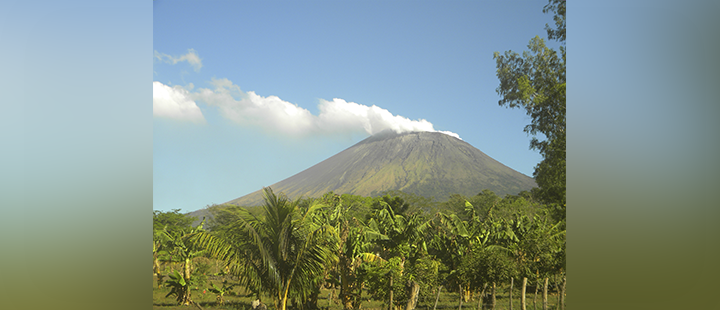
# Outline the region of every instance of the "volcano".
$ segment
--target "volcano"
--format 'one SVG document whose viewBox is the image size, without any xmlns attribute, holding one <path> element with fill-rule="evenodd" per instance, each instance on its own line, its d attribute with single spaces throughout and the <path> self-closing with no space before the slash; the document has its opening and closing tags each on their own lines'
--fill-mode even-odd
<svg viewBox="0 0 720 310">
<path fill-rule="evenodd" d="M 374 135 L 327 159 L 297 174 L 270 186 L 275 193 L 283 193 L 293 200 L 302 197 L 320 197 L 324 194 L 331 191 L 337 194 L 351 194 L 365 196 L 376 196 L 384 191 L 397 190 L 422 196 L 443 200 L 454 194 L 473 196 L 485 189 L 491 190 L 502 197 L 507 194 L 514 194 L 537 187 L 535 180 L 502 164 L 471 145 L 457 138 L 438 132 L 417 132 L 397 133 L 387 130 Z M 263 203 L 262 192 L 259 190 L 226 203 L 242 206 L 255 206 Z"/>
</svg>

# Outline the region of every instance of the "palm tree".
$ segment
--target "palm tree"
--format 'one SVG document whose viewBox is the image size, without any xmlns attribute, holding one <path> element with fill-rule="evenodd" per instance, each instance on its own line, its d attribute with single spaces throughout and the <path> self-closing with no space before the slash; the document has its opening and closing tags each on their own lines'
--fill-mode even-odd
<svg viewBox="0 0 720 310">
<path fill-rule="evenodd" d="M 271 188 L 264 188 L 264 216 L 256 217 L 243 208 L 240 209 L 238 218 L 223 238 L 206 233 L 197 235 L 195 241 L 206 249 L 210 255 L 223 261 L 230 267 L 230 271 L 241 279 L 241 284 L 259 293 L 262 291 L 273 296 L 277 310 L 285 310 L 290 295 L 304 299 L 310 295 L 315 275 L 322 273 L 325 262 L 334 254 L 329 246 L 333 243 L 336 234 L 331 226 L 323 224 L 317 216 L 322 205 L 315 203 L 304 209 L 283 195 L 275 195 Z"/>
</svg>

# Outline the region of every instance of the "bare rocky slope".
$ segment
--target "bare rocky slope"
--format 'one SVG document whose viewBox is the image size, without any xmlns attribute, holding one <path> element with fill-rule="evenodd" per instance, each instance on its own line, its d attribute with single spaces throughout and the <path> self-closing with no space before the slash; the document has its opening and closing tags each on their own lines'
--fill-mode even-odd
<svg viewBox="0 0 720 310">
<path fill-rule="evenodd" d="M 443 201 L 454 193 L 470 196 L 474 195 L 488 188 L 500 196 L 517 193 L 537 186 L 535 180 L 500 163 L 464 141 L 445 134 L 434 132 L 414 132 L 398 134 L 388 130 L 374 135 L 327 159 L 297 174 L 270 186 L 277 193 L 284 193 L 292 199 L 303 197 L 319 197 L 330 191 L 340 194 L 346 193 L 365 196 L 375 196 L 386 190 L 399 190 Z M 254 206 L 262 204 L 263 198 L 259 190 L 226 203 L 243 206 Z"/>
</svg>

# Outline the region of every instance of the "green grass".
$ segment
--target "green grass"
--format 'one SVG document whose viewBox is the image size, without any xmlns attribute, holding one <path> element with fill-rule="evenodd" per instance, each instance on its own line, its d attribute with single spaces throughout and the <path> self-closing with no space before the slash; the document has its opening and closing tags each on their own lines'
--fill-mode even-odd
<svg viewBox="0 0 720 310">
<path fill-rule="evenodd" d="M 198 286 L 198 289 L 192 289 L 192 299 L 204 309 L 211 310 L 251 310 L 251 303 L 254 297 L 247 297 L 243 288 L 234 288 L 230 294 L 224 294 L 225 305 L 218 305 L 216 301 L 216 295 L 208 291 L 203 295 L 204 287 Z M 194 306 L 178 306 L 173 295 L 165 298 L 170 288 L 157 288 L 157 280 L 153 276 L 153 309 L 171 310 L 178 309 L 198 309 Z M 458 309 L 459 297 L 457 293 L 443 291 L 442 291 L 436 308 L 445 310 Z M 336 298 L 329 300 L 328 298 L 332 291 L 323 289 L 318 299 L 318 306 L 325 310 L 342 310 L 342 306 Z M 496 310 L 509 309 L 509 302 L 507 287 L 497 288 L 497 297 Z M 367 300 L 370 296 L 364 294 L 361 310 L 387 310 L 386 305 L 383 301 Z M 538 294 L 535 307 L 533 307 L 533 291 L 526 292 L 527 310 L 537 310 L 542 309 L 542 300 L 541 293 Z M 433 297 L 426 300 L 419 300 L 416 310 L 432 310 L 435 301 Z M 513 289 L 513 309 L 520 309 L 520 292 L 517 286 Z M 557 309 L 557 294 L 553 293 L 548 296 L 549 305 L 548 309 Z M 462 310 L 477 310 L 477 298 L 467 303 L 463 303 Z M 276 310 L 270 297 L 262 297 L 269 310 Z M 210 281 L 220 285 L 222 279 L 215 279 L 211 277 Z M 338 289 L 333 294 L 337 298 Z M 293 309 L 290 304 L 287 309 Z M 205 288 L 210 287 L 209 283 Z"/>
</svg>

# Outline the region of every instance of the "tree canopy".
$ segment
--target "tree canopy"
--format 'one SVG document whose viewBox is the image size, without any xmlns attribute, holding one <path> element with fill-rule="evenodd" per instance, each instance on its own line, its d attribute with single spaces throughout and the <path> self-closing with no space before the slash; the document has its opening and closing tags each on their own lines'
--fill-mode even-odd
<svg viewBox="0 0 720 310">
<path fill-rule="evenodd" d="M 556 209 L 556 218 L 565 219 L 565 212 L 566 118 L 565 88 L 566 82 L 565 15 L 565 1 L 557 0 L 550 0 L 543 11 L 554 13 L 555 29 L 546 24 L 548 39 L 560 41 L 561 45 L 558 51 L 548 47 L 543 39 L 538 36 L 531 39 L 528 45 L 528 51 L 524 51 L 521 55 L 512 51 L 507 51 L 502 55 L 498 52 L 493 53 L 497 68 L 497 75 L 500 81 L 497 91 L 501 96 L 498 105 L 513 108 L 524 108 L 531 119 L 531 123 L 525 127 L 524 131 L 533 136 L 529 148 L 538 150 L 544 159 L 535 167 L 534 176 L 539 186 L 537 193 L 540 200 Z"/>
<path fill-rule="evenodd" d="M 196 217 L 192 217 L 185 214 L 180 213 L 180 209 L 174 209 L 174 210 L 165 212 L 157 210 L 153 211 L 153 230 L 157 231 L 165 229 L 172 234 L 176 234 L 184 230 L 188 230 L 192 229 L 192 224 Z"/>
</svg>

